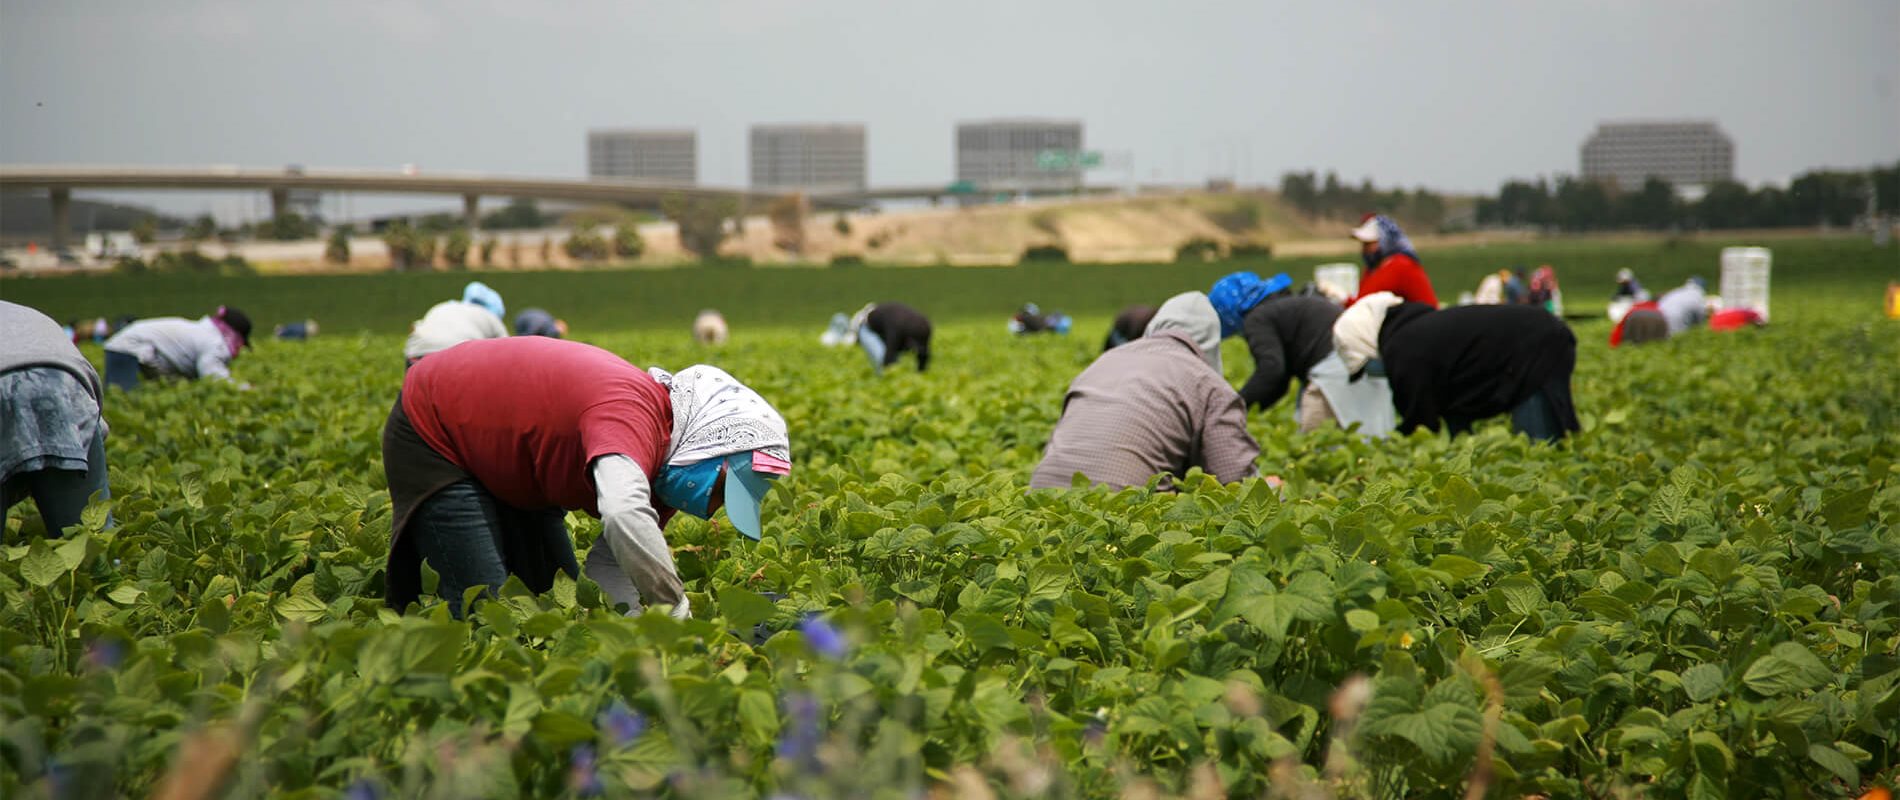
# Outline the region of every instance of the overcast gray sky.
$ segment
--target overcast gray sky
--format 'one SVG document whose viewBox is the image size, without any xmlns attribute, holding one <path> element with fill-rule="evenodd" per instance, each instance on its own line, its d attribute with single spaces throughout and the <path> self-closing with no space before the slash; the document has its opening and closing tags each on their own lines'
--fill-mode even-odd
<svg viewBox="0 0 1900 800">
<path fill-rule="evenodd" d="M 534 3 L 497 0 L 325 2 L 0 0 L 0 162 L 396 167 L 558 176 L 584 175 L 584 131 L 603 126 L 691 126 L 699 131 L 702 182 L 732 186 L 745 182 L 745 128 L 753 122 L 850 121 L 867 124 L 873 185 L 949 181 L 955 120 L 1024 115 L 1081 118 L 1089 147 L 1131 153 L 1140 180 L 1199 180 L 1215 172 L 1267 183 L 1289 168 L 1336 168 L 1343 177 L 1459 191 L 1493 191 L 1503 178 L 1577 171 L 1579 145 L 1601 119 L 1714 118 L 1736 141 L 1738 178 L 1778 182 L 1813 166 L 1858 166 L 1900 158 L 1900 6 L 1896 0 L 1541 0 L 1537 2 L 1170 2 L 994 0 L 698 0 Z M 176 211 L 204 207 L 206 201 L 164 198 Z M 1124 174 L 1106 170 L 1092 181 L 1120 183 Z"/>
</svg>

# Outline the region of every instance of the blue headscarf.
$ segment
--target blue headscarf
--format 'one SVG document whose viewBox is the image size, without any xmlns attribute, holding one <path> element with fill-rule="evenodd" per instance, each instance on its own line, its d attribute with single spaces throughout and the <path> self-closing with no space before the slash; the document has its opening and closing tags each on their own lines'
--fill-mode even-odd
<svg viewBox="0 0 1900 800">
<path fill-rule="evenodd" d="M 463 302 L 479 305 L 495 314 L 497 318 L 506 319 L 504 303 L 500 294 L 480 281 L 471 281 L 464 289 Z"/>
<path fill-rule="evenodd" d="M 1368 269 L 1375 269 L 1383 259 L 1392 255 L 1402 253 L 1416 260 L 1418 256 L 1409 239 L 1397 223 L 1383 213 L 1373 217 L 1379 233 L 1378 252 L 1366 258 Z"/>
<path fill-rule="evenodd" d="M 1222 338 L 1227 338 L 1239 332 L 1244 316 L 1266 298 L 1291 286 L 1292 280 L 1286 273 L 1278 273 L 1270 279 L 1264 280 L 1254 273 L 1242 271 L 1229 274 L 1218 280 L 1207 294 L 1220 320 Z"/>
</svg>

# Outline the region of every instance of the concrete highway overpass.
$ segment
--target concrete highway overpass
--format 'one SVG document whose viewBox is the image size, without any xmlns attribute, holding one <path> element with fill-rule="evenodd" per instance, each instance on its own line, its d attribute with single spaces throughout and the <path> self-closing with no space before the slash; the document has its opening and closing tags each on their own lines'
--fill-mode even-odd
<svg viewBox="0 0 1900 800">
<path fill-rule="evenodd" d="M 657 210 L 666 198 L 678 196 L 735 201 L 742 208 L 761 209 L 782 193 L 630 181 L 515 177 L 465 173 L 283 168 L 248 168 L 232 166 L 190 167 L 0 165 L 0 191 L 41 190 L 48 192 L 53 216 L 52 247 L 65 248 L 70 240 L 70 203 L 72 190 L 244 190 L 269 192 L 273 216 L 283 213 L 292 191 L 451 195 L 463 198 L 465 216 L 472 228 L 478 225 L 480 197 L 490 196 L 619 205 Z M 937 199 L 956 196 L 988 196 L 980 186 L 941 185 L 886 187 L 859 192 L 812 195 L 812 205 L 825 209 L 855 208 L 880 199 Z M 1036 190 L 1030 194 L 1070 194 L 1074 189 Z"/>
</svg>

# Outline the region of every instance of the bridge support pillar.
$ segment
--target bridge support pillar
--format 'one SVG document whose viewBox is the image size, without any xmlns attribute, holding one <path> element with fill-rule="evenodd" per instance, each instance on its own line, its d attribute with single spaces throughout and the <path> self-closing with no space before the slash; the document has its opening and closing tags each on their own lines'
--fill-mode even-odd
<svg viewBox="0 0 1900 800">
<path fill-rule="evenodd" d="M 289 189 L 282 187 L 271 187 L 269 191 L 272 220 L 280 219 L 287 213 L 289 201 Z"/>
<path fill-rule="evenodd" d="M 463 196 L 465 223 L 471 234 L 480 229 L 479 201 L 480 197 L 476 194 L 470 193 Z"/>
<path fill-rule="evenodd" d="M 49 192 L 52 226 L 50 244 L 55 253 L 62 251 L 70 245 L 71 232 L 70 219 L 71 214 L 70 207 L 71 202 L 70 189 L 64 188 L 51 188 Z"/>
</svg>

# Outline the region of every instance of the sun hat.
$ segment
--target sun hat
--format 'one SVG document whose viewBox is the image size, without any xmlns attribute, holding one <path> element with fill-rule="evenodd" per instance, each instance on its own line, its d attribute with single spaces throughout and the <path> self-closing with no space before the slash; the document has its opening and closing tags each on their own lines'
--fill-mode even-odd
<svg viewBox="0 0 1900 800">
<path fill-rule="evenodd" d="M 725 483 L 724 507 L 733 526 L 748 538 L 759 541 L 762 531 L 760 506 L 771 487 L 771 481 L 790 472 L 790 463 L 761 451 L 732 454 L 725 459 L 727 476 Z"/>
</svg>

